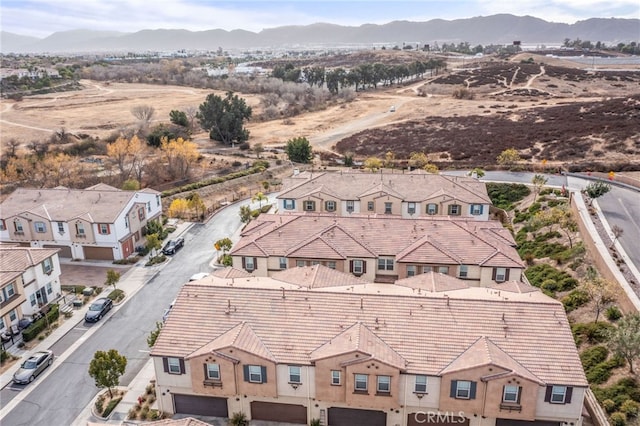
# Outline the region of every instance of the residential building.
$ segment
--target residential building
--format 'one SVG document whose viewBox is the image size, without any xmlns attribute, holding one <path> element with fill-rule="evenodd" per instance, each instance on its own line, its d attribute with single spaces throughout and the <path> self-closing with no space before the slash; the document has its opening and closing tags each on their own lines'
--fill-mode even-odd
<svg viewBox="0 0 640 426">
<path fill-rule="evenodd" d="M 488 220 L 491 202 L 484 183 L 469 177 L 432 174 L 418 170 L 413 172 L 373 173 L 357 171 L 325 172 L 305 172 L 294 175 L 283 182 L 283 189 L 278 196 L 278 211 L 283 212 L 311 212 L 330 213 L 342 216 L 347 216 L 355 214 L 399 216 L 405 218 L 413 218 L 439 216 L 464 217 L 480 220 Z"/>
<path fill-rule="evenodd" d="M 286 270 L 268 277 L 221 278 L 214 275 L 184 285 L 152 350 L 159 408 L 167 413 L 227 417 L 241 411 L 251 419 L 306 424 L 315 418 L 331 426 L 455 425 L 536 426 L 580 425 L 585 391 L 588 385 L 562 304 L 524 283 L 511 282 L 504 287 L 491 288 L 469 287 L 461 280 L 433 273 L 407 278 L 418 282 L 402 286 L 368 283 L 355 277 L 319 265 Z"/>
<path fill-rule="evenodd" d="M 61 285 L 60 280 L 61 270 L 58 255 L 58 249 L 32 248 L 0 245 L 0 332 L 7 330 L 13 325 L 17 325 L 18 321 L 24 317 L 33 317 L 49 304 L 58 299 L 61 294 Z"/>
<path fill-rule="evenodd" d="M 61 187 L 50 189 L 16 189 L 0 206 L 0 241 L 16 243 L 28 247 L 59 248 L 61 257 L 79 260 L 88 259 L 119 260 L 134 254 L 136 246 L 141 245 L 147 223 L 160 218 L 162 211 L 160 193 L 154 190 L 125 191 L 103 184 L 99 184 L 83 190 L 78 190 Z"/>
<path fill-rule="evenodd" d="M 449 217 L 426 217 L 409 220 L 396 216 L 358 216 L 342 217 L 326 214 L 291 213 L 275 215 L 261 215 L 249 224 L 230 253 L 235 268 L 245 270 L 259 276 L 268 276 L 277 271 L 298 266 L 321 264 L 343 272 L 349 272 L 370 282 L 391 282 L 411 276 L 433 271 L 468 280 L 471 285 L 489 286 L 495 283 L 521 279 L 524 264 L 515 248 L 515 242 L 511 233 L 497 221 L 477 221 L 470 219 L 453 219 Z"/>
</svg>

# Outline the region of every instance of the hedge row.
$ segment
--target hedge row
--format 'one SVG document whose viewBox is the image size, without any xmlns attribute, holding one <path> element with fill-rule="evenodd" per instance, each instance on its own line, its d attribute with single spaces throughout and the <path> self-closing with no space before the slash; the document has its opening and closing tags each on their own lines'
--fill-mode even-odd
<svg viewBox="0 0 640 426">
<path fill-rule="evenodd" d="M 27 342 L 34 339 L 41 332 L 47 327 L 47 324 L 50 324 L 57 320 L 59 316 L 59 307 L 57 304 L 53 304 L 50 309 L 46 316 L 34 322 L 25 329 L 22 333 L 23 341 Z"/>
</svg>

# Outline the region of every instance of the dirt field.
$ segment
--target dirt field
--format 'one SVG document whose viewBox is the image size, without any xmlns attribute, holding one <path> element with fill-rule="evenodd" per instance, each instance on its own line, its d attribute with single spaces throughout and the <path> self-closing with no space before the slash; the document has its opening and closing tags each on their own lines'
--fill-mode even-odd
<svg viewBox="0 0 640 426">
<path fill-rule="evenodd" d="M 251 133 L 250 144 L 279 145 L 293 137 L 306 136 L 317 150 L 335 151 L 337 142 L 347 137 L 366 130 L 364 144 L 381 128 L 392 129 L 407 135 L 406 123 L 413 127 L 431 125 L 443 127 L 451 120 L 458 120 L 462 117 L 472 117 L 478 126 L 484 126 L 483 120 L 492 117 L 516 122 L 529 111 L 561 105 L 578 104 L 586 106 L 605 97 L 626 96 L 640 93 L 640 72 L 616 74 L 615 78 L 593 78 L 574 68 L 559 68 L 554 65 L 568 65 L 564 60 L 536 56 L 537 64 L 519 64 L 520 58 L 516 58 L 495 76 L 491 77 L 493 62 L 485 61 L 443 76 L 434 76 L 430 80 L 402 87 L 397 86 L 361 92 L 354 102 L 330 106 L 324 110 L 294 117 L 287 122 L 280 120 L 263 123 L 250 122 L 247 126 Z M 85 89 L 79 92 L 69 92 L 28 97 L 20 102 L 1 100 L 0 105 L 3 141 L 14 138 L 25 144 L 33 140 L 46 140 L 52 133 L 63 127 L 69 132 L 106 138 L 113 133 L 137 124 L 131 112 L 132 106 L 148 104 L 154 106 L 156 112 L 154 122 L 168 122 L 169 112 L 173 109 L 197 108 L 212 91 L 184 87 L 81 81 Z M 476 94 L 473 100 L 453 99 L 451 95 L 454 88 L 466 86 Z M 259 96 L 241 94 L 257 112 L 259 106 Z M 196 141 L 205 147 L 210 143 L 206 133 L 194 135 Z M 384 144 L 376 148 L 378 153 L 388 150 L 399 151 L 399 146 Z M 347 144 L 340 149 L 358 151 L 358 147 Z M 462 125 L 461 129 L 472 134 L 476 129 Z M 632 156 L 637 156 L 637 149 L 631 140 Z M 391 106 L 395 106 L 395 112 L 390 112 Z"/>
</svg>

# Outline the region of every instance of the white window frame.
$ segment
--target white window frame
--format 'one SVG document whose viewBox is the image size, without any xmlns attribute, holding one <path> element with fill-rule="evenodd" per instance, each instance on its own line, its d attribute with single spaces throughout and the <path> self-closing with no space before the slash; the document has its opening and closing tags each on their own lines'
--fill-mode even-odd
<svg viewBox="0 0 640 426">
<path fill-rule="evenodd" d="M 351 213 L 355 211 L 355 201 L 351 200 L 347 200 L 346 203 L 346 211 L 349 213 Z"/>
<path fill-rule="evenodd" d="M 252 256 L 249 256 L 245 257 L 245 270 L 250 271 L 256 270 L 255 269 L 254 259 Z"/>
<path fill-rule="evenodd" d="M 17 320 L 17 316 L 16 309 L 14 309 L 9 312 L 9 318 L 11 322 L 13 322 Z"/>
<path fill-rule="evenodd" d="M 305 267 L 306 265 L 306 261 L 302 260 L 296 260 L 296 267 Z"/>
<path fill-rule="evenodd" d="M 471 204 L 470 209 L 470 211 L 471 215 L 475 215 L 475 216 L 484 214 L 483 213 L 483 205 L 481 204 Z"/>
<path fill-rule="evenodd" d="M 77 222 L 76 225 L 76 233 L 79 235 L 86 235 L 84 227 L 84 224 L 81 222 Z"/>
<path fill-rule="evenodd" d="M 50 282 L 45 285 L 45 286 L 47 294 L 52 294 L 52 286 L 51 282 Z"/>
<path fill-rule="evenodd" d="M 428 265 L 422 267 L 422 271 L 423 275 L 425 273 L 433 272 L 433 267 Z"/>
<path fill-rule="evenodd" d="M 283 203 L 284 209 L 287 210 L 294 210 L 295 208 L 295 201 L 292 199 L 285 199 Z"/>
<path fill-rule="evenodd" d="M 332 212 L 336 210 L 336 202 L 331 200 L 327 201 L 326 200 L 325 207 L 326 211 L 328 211 Z"/>
<path fill-rule="evenodd" d="M 37 305 L 36 295 L 35 294 L 31 294 L 30 297 L 30 304 L 32 307 Z"/>
<path fill-rule="evenodd" d="M 423 394 L 427 392 L 427 385 L 428 381 L 426 375 L 416 375 L 415 378 L 414 393 L 416 393 Z"/>
<path fill-rule="evenodd" d="M 368 375 L 364 374 L 355 374 L 354 379 L 354 390 L 357 391 L 361 391 L 365 392 L 368 391 Z M 360 386 L 362 383 L 364 383 L 364 387 Z"/>
<path fill-rule="evenodd" d="M 506 274 L 507 268 L 501 267 L 496 267 L 496 271 L 495 280 L 497 282 L 502 282 L 506 281 Z"/>
<path fill-rule="evenodd" d="M 14 223 L 15 232 L 24 232 L 24 230 L 22 224 L 20 220 L 15 220 Z"/>
<path fill-rule="evenodd" d="M 279 260 L 279 268 L 282 269 L 287 269 L 287 258 L 285 257 L 280 257 Z"/>
<path fill-rule="evenodd" d="M 392 258 L 378 258 L 378 268 L 376 269 L 383 271 L 393 271 L 394 269 L 394 259 Z"/>
<path fill-rule="evenodd" d="M 303 206 L 304 211 L 315 211 L 315 201 L 309 200 L 305 200 Z"/>
<path fill-rule="evenodd" d="M 456 216 L 460 215 L 461 213 L 461 205 L 457 204 L 450 204 L 448 208 L 449 215 Z"/>
<path fill-rule="evenodd" d="M 449 266 L 439 266 L 438 269 L 438 273 L 444 274 L 448 274 L 449 272 Z"/>
<path fill-rule="evenodd" d="M 428 203 L 426 209 L 426 213 L 429 215 L 436 215 L 438 211 L 438 205 L 435 203 Z"/>
<path fill-rule="evenodd" d="M 505 385 L 503 391 L 503 396 L 502 401 L 506 403 L 516 403 L 518 402 L 519 386 L 515 385 Z"/>
<path fill-rule="evenodd" d="M 109 233 L 109 225 L 105 223 L 102 223 L 98 225 L 99 229 L 99 233 L 102 235 L 108 235 Z"/>
<path fill-rule="evenodd" d="M 326 261 L 326 266 L 331 269 L 336 269 L 336 262 L 334 261 L 328 261 L 327 263 Z"/>
<path fill-rule="evenodd" d="M 249 382 L 252 383 L 263 383 L 262 378 L 262 367 L 257 365 L 250 365 L 248 366 L 249 374 Z M 257 380 L 254 378 L 257 377 Z"/>
<path fill-rule="evenodd" d="M 220 369 L 220 365 L 216 363 L 208 363 L 206 364 L 207 370 L 207 379 L 212 380 L 220 381 L 221 379 Z"/>
<path fill-rule="evenodd" d="M 15 293 L 14 283 L 11 283 L 5 287 L 6 293 L 5 291 L 6 297 L 7 299 L 11 298 Z"/>
<path fill-rule="evenodd" d="M 0 231 L 5 231 L 6 229 L 6 225 L 4 220 L 2 219 L 0 219 Z"/>
<path fill-rule="evenodd" d="M 58 230 L 59 233 L 64 234 L 65 230 L 64 229 L 64 222 L 57 222 L 57 226 Z"/>
<path fill-rule="evenodd" d="M 457 381 L 456 385 L 456 389 L 455 398 L 460 399 L 470 399 L 471 387 L 471 381 Z"/>
<path fill-rule="evenodd" d="M 415 276 L 416 274 L 416 269 L 417 269 L 415 265 L 407 265 L 407 275 L 408 277 Z"/>
<path fill-rule="evenodd" d="M 180 359 L 178 358 L 168 357 L 167 360 L 168 373 L 171 374 L 182 374 L 181 368 L 180 365 Z"/>
<path fill-rule="evenodd" d="M 375 209 L 375 205 L 374 201 L 368 201 L 367 206 L 367 210 L 370 211 L 374 211 Z"/>
<path fill-rule="evenodd" d="M 391 376 L 385 375 L 378 375 L 377 378 L 377 385 L 376 389 L 377 393 L 390 393 L 391 391 Z"/>
<path fill-rule="evenodd" d="M 302 383 L 301 380 L 301 367 L 299 366 L 290 366 L 288 367 L 289 371 L 289 383 L 293 383 L 298 384 Z"/>
<path fill-rule="evenodd" d="M 392 202 L 385 202 L 384 204 L 385 208 L 384 213 L 387 214 L 392 214 L 392 210 L 393 204 Z"/>
<path fill-rule="evenodd" d="M 342 385 L 341 384 L 341 371 L 339 370 L 331 370 L 331 385 L 338 386 Z"/>
<path fill-rule="evenodd" d="M 408 214 L 412 215 L 416 213 L 416 203 L 414 202 L 409 202 L 408 205 L 407 210 Z"/>
<path fill-rule="evenodd" d="M 459 268 L 459 277 L 462 278 L 467 278 L 468 276 L 468 265 L 460 265 Z"/>
<path fill-rule="evenodd" d="M 554 386 L 556 385 L 552 386 L 552 391 L 550 397 L 549 402 L 553 404 L 564 404 L 566 399 L 567 386 Z"/>
<path fill-rule="evenodd" d="M 354 259 L 353 262 L 353 274 L 363 274 L 364 266 L 364 261 L 360 259 Z"/>
<path fill-rule="evenodd" d="M 36 233 L 46 233 L 46 225 L 45 223 L 41 221 L 36 221 L 38 222 L 34 222 L 34 228 Z"/>
<path fill-rule="evenodd" d="M 44 259 L 42 264 L 43 266 L 43 270 L 45 274 L 49 274 L 53 269 L 53 265 L 51 259 L 52 258 L 47 258 L 45 259 Z"/>
</svg>

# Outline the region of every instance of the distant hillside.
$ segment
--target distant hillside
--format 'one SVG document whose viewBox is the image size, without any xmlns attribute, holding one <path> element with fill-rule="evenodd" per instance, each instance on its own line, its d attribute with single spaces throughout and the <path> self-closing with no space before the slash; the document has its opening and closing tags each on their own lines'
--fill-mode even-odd
<svg viewBox="0 0 640 426">
<path fill-rule="evenodd" d="M 436 19 L 424 22 L 396 21 L 381 25 L 367 24 L 355 27 L 321 23 L 303 26 L 284 26 L 264 30 L 258 33 L 242 30 L 229 31 L 218 29 L 194 32 L 186 30 L 144 30 L 132 33 L 80 30 L 58 32 L 44 39 L 40 39 L 2 32 L 0 40 L 2 53 L 78 52 L 137 51 L 205 50 L 263 48 L 293 47 L 383 43 L 391 45 L 414 44 L 455 43 L 467 41 L 472 44 L 507 44 L 519 39 L 523 44 L 560 44 L 565 38 L 604 42 L 608 44 L 637 41 L 639 37 L 640 19 L 594 18 L 572 24 L 554 23 L 528 16 L 521 17 L 507 14 L 447 21 Z"/>
</svg>

